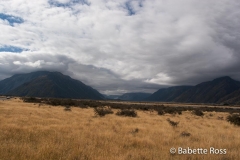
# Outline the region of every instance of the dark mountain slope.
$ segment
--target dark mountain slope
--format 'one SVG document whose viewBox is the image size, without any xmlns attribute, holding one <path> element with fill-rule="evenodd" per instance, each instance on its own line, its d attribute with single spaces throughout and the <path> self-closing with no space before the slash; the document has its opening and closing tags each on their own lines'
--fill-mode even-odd
<svg viewBox="0 0 240 160">
<path fill-rule="evenodd" d="M 239 89 L 235 91 L 222 98 L 218 101 L 218 103 L 233 104 L 238 104 L 239 106 L 240 102 L 240 89 Z"/>
<path fill-rule="evenodd" d="M 175 98 L 179 96 L 184 92 L 190 89 L 191 88 L 193 87 L 190 86 L 174 86 L 176 87 L 163 88 L 158 90 L 158 91 L 154 93 L 145 100 L 152 101 L 162 101 L 167 102 L 174 101 Z"/>
<path fill-rule="evenodd" d="M 92 88 L 82 83 L 81 81 L 75 80 L 68 76 L 66 76 L 58 72 L 48 72 L 44 75 L 42 75 L 36 78 L 29 82 L 25 83 L 14 89 L 8 92 L 7 93 L 7 94 L 17 96 L 24 96 L 41 97 L 45 97 L 66 98 L 74 98 L 79 99 L 77 98 L 90 99 L 104 99 L 103 94 L 102 96 L 99 92 Z"/>
<path fill-rule="evenodd" d="M 136 93 L 126 93 L 118 97 L 118 99 L 122 100 L 131 101 L 143 101 L 144 100 L 152 94 L 148 93 L 144 93 L 138 92 Z"/>
<path fill-rule="evenodd" d="M 185 92 L 175 99 L 174 100 L 174 101 L 183 102 L 205 103 L 215 103 L 225 96 L 239 89 L 240 87 L 240 82 L 234 80 L 229 77 L 225 76 L 227 77 L 223 77 L 215 79 L 212 81 L 204 82 L 193 87 Z"/>
<path fill-rule="evenodd" d="M 50 72 L 44 71 L 37 71 L 39 72 L 34 72 L 26 74 L 18 74 L 11 77 L 3 80 L 1 81 L 0 82 L 0 94 L 5 94 L 11 90 L 12 90 L 21 85 L 27 82 L 29 82 L 34 79 L 40 76 L 48 74 Z"/>
</svg>

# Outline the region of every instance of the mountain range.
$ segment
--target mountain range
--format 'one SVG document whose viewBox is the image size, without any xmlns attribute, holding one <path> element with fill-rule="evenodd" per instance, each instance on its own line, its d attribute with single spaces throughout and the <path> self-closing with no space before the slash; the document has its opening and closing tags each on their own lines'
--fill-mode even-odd
<svg viewBox="0 0 240 160">
<path fill-rule="evenodd" d="M 148 101 L 156 101 L 171 102 L 204 103 L 223 103 L 240 104 L 240 82 L 233 79 L 227 76 L 223 77 L 221 77 L 210 81 L 204 82 L 194 86 L 178 86 L 160 89 L 147 98 L 145 99 Z"/>
<path fill-rule="evenodd" d="M 34 72 L 25 74 L 18 74 L 0 81 L 0 94 L 5 95 L 19 96 L 38 97 L 70 98 L 79 99 L 94 99 L 98 100 L 109 99 L 114 99 L 130 101 L 149 101 L 172 102 L 201 103 L 219 103 L 236 104 L 240 104 L 240 82 L 233 79 L 227 76 L 218 78 L 211 81 L 203 82 L 194 86 L 177 86 L 159 89 L 159 90 L 152 94 L 148 93 L 143 93 L 139 92 L 135 93 L 126 93 L 122 95 L 103 95 L 96 90 L 91 87 L 86 85 L 80 81 L 74 79 L 59 72 L 38 71 Z"/>
</svg>

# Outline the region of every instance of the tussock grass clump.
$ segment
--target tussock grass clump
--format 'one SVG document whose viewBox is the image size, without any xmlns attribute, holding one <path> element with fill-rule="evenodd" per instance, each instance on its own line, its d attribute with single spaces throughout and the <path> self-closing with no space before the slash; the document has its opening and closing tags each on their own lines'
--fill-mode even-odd
<svg viewBox="0 0 240 160">
<path fill-rule="evenodd" d="M 94 109 L 95 115 L 97 115 L 101 117 L 105 116 L 107 114 L 113 114 L 113 112 L 111 108 L 112 107 L 97 107 L 95 108 Z"/>
<path fill-rule="evenodd" d="M 137 112 L 133 109 L 123 109 L 119 111 L 116 113 L 116 115 L 121 116 L 126 116 L 133 117 L 137 117 Z"/>
<path fill-rule="evenodd" d="M 192 115 L 193 113 L 194 115 L 203 117 L 204 115 L 204 114 L 201 110 L 197 109 L 196 109 L 192 111 Z"/>
<path fill-rule="evenodd" d="M 228 115 L 227 117 L 227 121 L 230 122 L 230 123 L 235 125 L 240 126 L 240 114 L 231 114 L 233 115 Z"/>
</svg>

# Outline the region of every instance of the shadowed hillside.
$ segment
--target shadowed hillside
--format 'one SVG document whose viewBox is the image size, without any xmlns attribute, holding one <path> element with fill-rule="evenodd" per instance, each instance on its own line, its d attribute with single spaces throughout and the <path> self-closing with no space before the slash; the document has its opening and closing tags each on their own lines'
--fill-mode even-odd
<svg viewBox="0 0 240 160">
<path fill-rule="evenodd" d="M 218 102 L 221 102 L 227 104 L 238 104 L 239 106 L 240 102 L 240 89 L 237 90 L 230 94 L 220 99 Z"/>
<path fill-rule="evenodd" d="M 234 80 L 229 77 L 225 76 L 227 77 L 223 77 L 215 79 L 212 81 L 204 82 L 197 85 L 188 90 L 175 99 L 175 101 L 179 102 L 183 102 L 208 103 L 215 103 L 219 101 L 222 98 L 235 91 L 239 89 L 240 85 L 240 82 Z"/>
<path fill-rule="evenodd" d="M 145 100 L 152 101 L 162 101 L 169 102 L 174 101 L 174 99 L 181 95 L 184 92 L 191 88 L 191 86 L 178 86 L 174 87 L 164 88 L 158 90 L 158 91 L 154 93 Z"/>
<path fill-rule="evenodd" d="M 104 99 L 104 97 L 96 90 L 82 83 L 81 81 L 75 80 L 68 76 L 66 76 L 58 72 L 35 72 L 37 73 L 32 73 L 21 75 L 21 78 L 26 82 L 7 92 L 5 92 L 5 94 L 17 96 L 41 97 L 72 98 L 94 99 Z M 16 75 L 12 77 L 7 80 L 12 80 L 9 82 L 7 81 L 8 84 L 11 84 L 10 82 L 14 82 L 12 84 L 16 84 L 15 83 L 18 79 L 15 80 Z M 4 82 L 6 81 L 5 79 Z"/>
<path fill-rule="evenodd" d="M 34 72 L 26 74 L 17 74 L 12 76 L 12 77 L 4 79 L 5 80 L 0 81 L 0 94 L 5 94 L 11 90 L 15 89 L 17 87 L 27 82 L 29 82 L 38 77 L 44 75 L 48 74 L 50 72 L 44 71 L 36 71 L 38 72 Z"/>
</svg>

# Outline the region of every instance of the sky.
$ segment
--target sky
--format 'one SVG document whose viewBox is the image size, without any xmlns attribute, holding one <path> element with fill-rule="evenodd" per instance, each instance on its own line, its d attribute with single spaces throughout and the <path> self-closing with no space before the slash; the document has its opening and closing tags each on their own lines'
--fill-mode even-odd
<svg viewBox="0 0 240 160">
<path fill-rule="evenodd" d="M 19 73 L 26 73 L 43 70 L 52 71 L 58 71 L 91 86 L 104 94 L 120 94 L 130 92 L 147 92 L 152 93 L 163 87 L 182 85 L 195 85 L 201 82 L 224 76 L 228 76 L 240 81 L 240 0 L 209 0 L 205 1 L 195 0 L 40 0 L 36 1 L 28 0 L 0 0 L 0 80 Z"/>
</svg>

